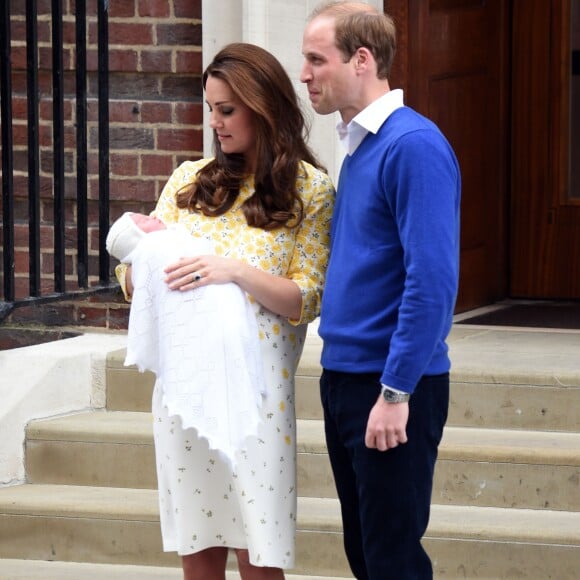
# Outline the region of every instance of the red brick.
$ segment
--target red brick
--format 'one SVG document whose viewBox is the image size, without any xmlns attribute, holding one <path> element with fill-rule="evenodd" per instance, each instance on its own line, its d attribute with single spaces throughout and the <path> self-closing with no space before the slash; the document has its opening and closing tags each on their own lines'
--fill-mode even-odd
<svg viewBox="0 0 580 580">
<path fill-rule="evenodd" d="M 112 175 L 121 176 L 134 176 L 138 175 L 138 157 L 134 154 L 112 154 L 110 158 L 110 167 Z"/>
<path fill-rule="evenodd" d="M 13 164 L 14 172 L 17 173 L 18 172 L 27 173 L 28 169 L 28 147 L 24 147 L 20 148 L 13 148 Z"/>
<path fill-rule="evenodd" d="M 201 130 L 191 129 L 159 129 L 157 141 L 157 149 L 171 151 L 193 151 L 201 149 L 203 145 L 203 136 Z"/>
<path fill-rule="evenodd" d="M 99 159 L 98 152 L 92 151 L 88 152 L 87 165 L 87 170 L 88 174 L 97 175 L 99 170 Z"/>
<path fill-rule="evenodd" d="M 172 156 L 164 155 L 142 155 L 141 157 L 142 175 L 169 177 L 174 168 L 174 161 Z"/>
<path fill-rule="evenodd" d="M 109 309 L 109 325 L 108 327 L 112 330 L 122 330 L 128 328 L 128 323 L 130 308 L 129 304 L 125 308 L 113 309 Z"/>
<path fill-rule="evenodd" d="M 138 53 L 135 49 L 120 50 L 111 48 L 109 51 L 109 72 L 135 72 L 138 67 Z M 95 68 L 89 70 L 97 70 L 98 66 L 97 59 L 93 63 Z"/>
<path fill-rule="evenodd" d="M 111 126 L 109 129 L 110 143 L 110 150 L 138 149 L 143 149 L 150 150 L 154 148 L 154 131 L 148 128 L 137 126 Z M 96 148 L 98 140 L 98 130 L 90 130 L 90 140 L 92 144 Z"/>
<path fill-rule="evenodd" d="M 118 200 L 126 199 L 127 200 L 138 199 L 142 201 L 150 201 L 155 199 L 155 187 L 150 179 L 146 179 L 142 180 L 138 179 L 113 179 L 110 180 L 110 192 L 111 198 Z"/>
<path fill-rule="evenodd" d="M 15 272 L 28 272 L 29 268 L 29 254 L 27 245 L 26 243 L 25 249 L 14 249 L 14 266 Z"/>
<path fill-rule="evenodd" d="M 202 74 L 202 53 L 199 51 L 192 50 L 190 51 L 178 51 L 176 55 L 176 73 L 189 73 Z"/>
<path fill-rule="evenodd" d="M 203 105 L 199 103 L 182 103 L 184 102 L 175 104 L 175 119 L 178 124 L 198 125 L 203 123 Z"/>
<path fill-rule="evenodd" d="M 39 20 L 37 24 L 37 37 L 39 43 L 51 43 L 51 25 L 49 20 Z M 23 29 L 23 34 L 21 38 L 25 39 L 25 26 Z"/>
<path fill-rule="evenodd" d="M 113 19 L 116 18 L 130 18 L 135 16 L 135 0 L 115 0 L 109 3 L 109 17 Z"/>
<path fill-rule="evenodd" d="M 157 45 L 162 46 L 166 45 L 171 46 L 182 45 L 193 46 L 197 46 L 201 45 L 201 25 L 192 23 L 175 23 L 171 24 L 160 24 L 156 26 L 157 32 Z"/>
<path fill-rule="evenodd" d="M 28 142 L 27 137 L 27 129 L 26 125 L 17 122 L 13 122 L 12 127 L 12 134 L 13 144 L 16 146 L 26 146 Z"/>
<path fill-rule="evenodd" d="M 94 307 L 86 306 L 81 303 L 76 307 L 76 319 L 79 324 L 96 327 L 107 327 L 107 318 L 108 312 L 107 308 L 101 307 Z"/>
<path fill-rule="evenodd" d="M 13 0 L 11 3 L 11 15 L 20 15 L 25 16 L 26 12 L 26 4 L 20 0 L 19 1 Z M 51 14 L 51 0 L 38 0 L 37 5 L 37 14 Z"/>
<path fill-rule="evenodd" d="M 99 104 L 97 98 L 87 98 L 87 116 L 89 122 L 97 122 L 98 120 Z M 111 100 L 109 106 L 109 111 L 111 107 Z"/>
<path fill-rule="evenodd" d="M 144 123 L 170 123 L 173 121 L 171 104 L 163 102 L 153 101 L 142 102 L 141 109 L 141 118 Z"/>
<path fill-rule="evenodd" d="M 28 244 L 29 230 L 28 226 L 23 224 L 18 224 L 14 223 L 14 248 L 21 248 L 23 247 L 28 248 Z"/>
<path fill-rule="evenodd" d="M 202 15 L 201 0 L 174 0 L 174 12 L 176 17 L 180 18 L 184 18 L 201 19 Z"/>
<path fill-rule="evenodd" d="M 76 42 L 76 24 L 74 20 L 63 21 L 62 31 L 63 45 L 74 45 Z"/>
<path fill-rule="evenodd" d="M 46 174 L 51 173 L 53 169 L 53 165 L 54 153 L 52 149 L 40 149 L 40 171 Z M 74 163 L 74 156 L 72 151 L 65 151 L 64 159 L 65 173 L 72 173 L 76 170 L 76 166 Z"/>
<path fill-rule="evenodd" d="M 170 16 L 170 6 L 168 0 L 138 0 L 138 14 L 142 17 L 148 17 L 165 18 Z"/>
<path fill-rule="evenodd" d="M 153 29 L 152 25 L 148 24 L 122 23 L 118 22 L 109 22 L 109 45 L 153 45 Z"/>
<path fill-rule="evenodd" d="M 12 114 L 13 124 L 16 119 L 27 119 L 27 108 L 28 106 L 26 97 L 14 96 L 11 102 L 12 110 Z"/>
<path fill-rule="evenodd" d="M 204 156 L 202 151 L 198 152 L 194 152 L 193 154 L 187 155 L 176 155 L 176 167 L 186 161 L 195 161 L 200 159 Z"/>
<path fill-rule="evenodd" d="M 120 123 L 131 124 L 139 121 L 139 107 L 137 101 L 109 101 L 109 119 L 111 123 Z"/>
<path fill-rule="evenodd" d="M 123 295 L 119 287 L 115 287 L 108 290 L 88 295 L 85 302 L 92 304 L 100 304 L 105 306 L 108 308 L 115 308 L 126 305 Z"/>
<path fill-rule="evenodd" d="M 145 50 L 141 51 L 141 70 L 144 72 L 157 72 L 166 73 L 173 72 L 172 65 L 171 52 L 159 49 L 155 50 Z"/>
<path fill-rule="evenodd" d="M 11 39 L 12 43 L 25 41 L 26 37 L 26 20 L 19 18 L 11 18 L 11 27 L 10 31 Z"/>
<path fill-rule="evenodd" d="M 52 246 L 54 238 L 54 233 L 52 227 L 53 226 L 41 225 L 40 230 L 40 240 L 42 248 L 47 248 Z"/>
<path fill-rule="evenodd" d="M 97 0 L 86 0 L 86 10 L 87 16 L 95 15 L 96 18 L 98 7 Z M 76 0 L 70 0 L 70 8 L 69 12 L 72 14 L 76 13 Z M 46 1 L 48 0 L 43 0 Z"/>
<path fill-rule="evenodd" d="M 25 46 L 12 46 L 11 51 L 11 65 L 13 69 L 27 69 L 27 52 Z"/>
<path fill-rule="evenodd" d="M 39 114 L 41 121 L 52 120 L 53 116 L 53 102 L 51 98 L 41 98 L 39 106 Z M 63 114 L 65 121 L 73 119 L 73 104 L 71 100 L 65 99 L 63 103 Z"/>
</svg>

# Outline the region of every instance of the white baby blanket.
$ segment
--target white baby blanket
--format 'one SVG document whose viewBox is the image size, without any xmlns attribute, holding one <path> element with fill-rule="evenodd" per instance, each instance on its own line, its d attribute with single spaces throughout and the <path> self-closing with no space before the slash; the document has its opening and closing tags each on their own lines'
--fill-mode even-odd
<svg viewBox="0 0 580 580">
<path fill-rule="evenodd" d="M 234 283 L 210 285 L 187 291 L 170 290 L 165 282 L 164 268 L 181 257 L 214 253 L 210 241 L 191 236 L 185 229 L 167 229 L 147 234 L 129 256 L 128 262 L 132 263 L 132 280 L 134 288 L 128 328 L 128 343 L 125 365 L 136 365 L 141 372 L 148 370 L 153 371 L 163 392 L 163 402 L 169 413 L 180 417 L 183 428 L 194 428 L 200 436 L 208 440 L 210 448 L 220 450 L 234 465 L 236 451 L 243 449 L 246 438 L 257 434 L 263 397 L 266 393 L 256 317 L 245 293 Z"/>
</svg>

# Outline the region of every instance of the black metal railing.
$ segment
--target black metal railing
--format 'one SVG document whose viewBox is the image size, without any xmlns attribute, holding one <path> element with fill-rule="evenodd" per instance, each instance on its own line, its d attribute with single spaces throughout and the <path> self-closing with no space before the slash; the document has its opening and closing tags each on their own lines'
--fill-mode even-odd
<svg viewBox="0 0 580 580">
<path fill-rule="evenodd" d="M 66 294 L 65 230 L 66 223 L 65 192 L 65 147 L 63 35 L 63 0 L 51 0 L 52 84 L 52 172 L 53 244 L 52 248 L 54 284 L 52 289 L 46 291 L 46 280 L 41 280 L 41 255 L 43 251 L 41 233 L 41 207 L 39 121 L 38 13 L 37 0 L 26 0 L 26 51 L 28 228 L 29 287 L 28 296 L 17 298 L 15 290 L 15 214 L 12 68 L 11 25 L 10 0 L 2 0 L 0 11 L 0 106 L 2 173 L 2 268 L 3 292 L 0 298 L 0 317 L 16 305 L 33 300 L 57 298 Z M 75 52 L 76 202 L 76 223 L 72 224 L 77 235 L 75 256 L 78 289 L 89 289 L 88 165 L 87 122 L 87 28 L 86 0 L 75 0 Z M 98 272 L 93 277 L 93 287 L 109 285 L 110 265 L 105 243 L 109 222 L 109 124 L 108 43 L 108 0 L 98 0 L 97 26 L 98 36 L 98 167 L 99 261 Z"/>
</svg>

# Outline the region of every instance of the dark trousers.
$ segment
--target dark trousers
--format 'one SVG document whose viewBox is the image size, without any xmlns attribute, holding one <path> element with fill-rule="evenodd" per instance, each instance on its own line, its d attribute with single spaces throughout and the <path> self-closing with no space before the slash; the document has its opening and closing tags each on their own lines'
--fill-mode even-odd
<svg viewBox="0 0 580 580">
<path fill-rule="evenodd" d="M 422 377 L 410 399 L 407 429 L 408 442 L 384 452 L 366 448 L 364 439 L 369 414 L 380 392 L 380 374 L 353 374 L 324 370 L 320 382 L 327 445 L 342 511 L 345 551 L 353 573 L 358 580 L 427 580 L 433 577 L 431 561 L 420 542 L 429 520 L 433 475 L 437 452 L 447 417 L 449 398 L 449 374 Z"/>
</svg>

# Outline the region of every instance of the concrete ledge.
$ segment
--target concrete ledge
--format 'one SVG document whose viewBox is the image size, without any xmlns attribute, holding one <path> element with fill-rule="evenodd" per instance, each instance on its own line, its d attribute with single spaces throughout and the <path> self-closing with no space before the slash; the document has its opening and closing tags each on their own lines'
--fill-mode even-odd
<svg viewBox="0 0 580 580">
<path fill-rule="evenodd" d="M 462 506 L 433 505 L 431 520 L 426 536 L 433 538 L 459 538 L 463 539 L 563 545 L 580 547 L 580 513 L 559 511 Z M 157 491 L 119 488 L 81 487 L 57 485 L 22 485 L 3 489 L 0 495 L 0 515 L 19 515 L 87 520 L 94 519 L 121 520 L 149 522 L 158 520 Z M 338 500 L 330 498 L 309 498 L 299 497 L 298 502 L 298 529 L 306 531 L 316 531 L 341 532 L 341 520 Z"/>
<path fill-rule="evenodd" d="M 0 407 L 0 485 L 24 481 L 24 442 L 25 426 L 30 420 L 73 412 L 82 409 L 104 407 L 106 399 L 106 352 L 126 345 L 126 336 L 94 332 L 71 338 L 0 352 L 0 399 L 3 403 Z"/>
<path fill-rule="evenodd" d="M 546 432 L 518 430 L 466 428 L 446 426 L 439 454 L 439 459 L 506 462 L 525 464 L 559 465 L 580 466 L 580 433 Z M 27 427 L 27 436 L 29 440 L 132 444 L 143 445 L 153 445 L 153 429 L 151 414 L 136 412 L 86 412 L 52 419 L 34 421 Z M 326 454 L 323 421 L 297 419 L 298 439 L 297 446 L 298 452 Z"/>
<path fill-rule="evenodd" d="M 113 580 L 122 578 L 124 580 L 180 580 L 184 577 L 180 568 L 152 566 L 118 565 L 69 562 L 55 562 L 34 560 L 0 559 L 0 577 L 4 580 Z M 289 574 L 285 576 L 287 580 L 345 580 L 343 578 L 324 576 L 306 576 Z M 238 572 L 229 569 L 226 574 L 226 580 L 239 580 L 240 576 Z"/>
<path fill-rule="evenodd" d="M 109 412 L 86 412 L 45 420 L 39 420 L 31 422 L 26 429 L 27 440 L 91 442 L 106 442 L 153 445 L 152 417 L 150 413 L 124 411 L 125 412 Z"/>
</svg>

